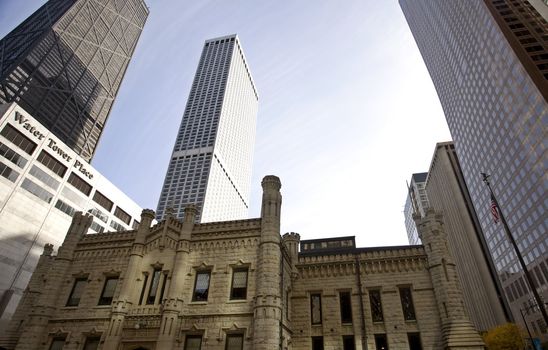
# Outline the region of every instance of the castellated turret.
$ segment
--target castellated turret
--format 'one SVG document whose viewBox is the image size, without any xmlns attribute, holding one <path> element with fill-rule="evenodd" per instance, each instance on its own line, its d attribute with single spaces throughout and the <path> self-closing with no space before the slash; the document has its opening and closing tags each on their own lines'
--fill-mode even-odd
<svg viewBox="0 0 548 350">
<path fill-rule="evenodd" d="M 462 293 L 458 280 L 454 262 L 447 245 L 447 238 L 444 230 L 442 213 L 429 208 L 423 217 L 415 214 L 413 218 L 416 223 L 418 231 L 428 257 L 428 266 L 441 319 L 444 345 L 444 349 L 484 349 L 484 343 L 465 312 Z"/>
<path fill-rule="evenodd" d="M 259 252 L 257 264 L 256 294 L 254 302 L 254 317 L 253 348 L 259 350 L 277 349 L 280 344 L 280 335 L 279 330 L 282 311 L 282 302 L 280 290 L 280 263 L 281 259 L 280 242 L 280 219 L 282 198 L 280 193 L 281 183 L 278 177 L 270 175 L 265 177 L 262 182 L 263 191 L 261 217 L 261 234 Z"/>
</svg>

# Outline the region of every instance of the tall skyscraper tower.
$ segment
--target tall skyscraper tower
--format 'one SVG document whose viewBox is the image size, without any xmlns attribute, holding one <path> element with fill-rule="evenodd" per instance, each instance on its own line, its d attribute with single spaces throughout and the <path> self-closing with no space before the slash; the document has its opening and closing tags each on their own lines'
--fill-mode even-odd
<svg viewBox="0 0 548 350">
<path fill-rule="evenodd" d="M 547 6 L 537 1 L 484 0 L 480 1 L 400 0 L 400 4 L 437 90 L 455 145 L 467 186 L 491 255 L 516 321 L 521 321 L 520 309 L 524 313 L 530 327 L 538 332 L 546 332 L 546 326 L 538 307 L 529 307 L 535 302 L 515 253 L 501 225 L 493 222 L 488 191 L 482 181 L 481 172 L 491 173 L 491 184 L 508 221 L 509 227 L 532 274 L 538 292 L 548 301 L 548 235 L 545 222 L 545 206 L 547 182 L 546 175 L 546 121 L 548 117 L 548 43 Z"/>
<path fill-rule="evenodd" d="M 84 0 L 50 0 L 0 41 L 0 103 L 16 102 L 88 162 L 92 158 L 124 75 L 148 15 L 148 10 L 143 0 L 104 1 Z"/>
<path fill-rule="evenodd" d="M 421 243 L 416 225 L 413 219 L 413 215 L 415 212 L 423 216 L 429 206 L 425 185 L 428 173 L 424 172 L 425 173 L 416 173 L 412 174 L 411 181 L 408 185 L 408 193 L 404 209 L 405 224 L 409 243 L 411 245 L 420 245 Z"/>
<path fill-rule="evenodd" d="M 235 34 L 206 41 L 202 53 L 175 144 L 157 208 L 157 217 L 161 218 L 165 215 L 167 207 L 173 209 L 176 216 L 182 217 L 184 208 L 188 204 L 196 204 L 198 211 L 197 220 L 204 222 L 246 218 L 248 210 L 253 152 L 258 101 L 258 95 L 239 40 Z"/>
</svg>

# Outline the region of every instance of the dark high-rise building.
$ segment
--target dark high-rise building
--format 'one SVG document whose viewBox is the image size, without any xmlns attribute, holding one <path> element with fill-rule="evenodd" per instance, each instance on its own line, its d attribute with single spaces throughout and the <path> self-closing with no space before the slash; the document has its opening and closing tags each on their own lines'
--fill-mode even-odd
<svg viewBox="0 0 548 350">
<path fill-rule="evenodd" d="M 454 0 L 400 0 L 400 4 L 437 90 L 454 142 L 468 189 L 498 275 L 516 321 L 521 321 L 520 309 L 534 333 L 546 333 L 546 327 L 527 282 L 514 250 L 500 223 L 494 223 L 491 211 L 489 193 L 479 173 L 483 172 L 491 174 L 491 182 L 499 203 L 539 293 L 548 301 L 548 236 L 546 224 L 546 203 L 548 182 L 546 176 L 546 126 L 548 122 L 548 74 L 548 25 L 546 21 L 547 6 L 538 0 L 490 0 L 476 1 Z"/>
<path fill-rule="evenodd" d="M 235 35 L 206 40 L 188 99 L 158 203 L 157 217 L 162 218 L 168 208 L 173 209 L 177 217 L 182 217 L 185 205 L 196 204 L 198 212 L 197 219 L 202 222 L 242 219 L 247 217 L 248 209 L 256 119 L 258 104 L 258 95 L 239 40 Z"/>
<path fill-rule="evenodd" d="M 32 115 L 81 156 L 88 160 L 92 158 L 124 75 L 148 15 L 148 10 L 143 0 L 50 0 L 0 41 L 0 103 L 16 102 Z"/>
</svg>

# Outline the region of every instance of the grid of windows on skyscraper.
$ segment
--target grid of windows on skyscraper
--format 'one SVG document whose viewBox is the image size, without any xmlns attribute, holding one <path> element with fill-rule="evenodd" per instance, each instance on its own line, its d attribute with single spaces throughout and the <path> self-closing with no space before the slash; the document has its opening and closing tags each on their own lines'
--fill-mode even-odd
<svg viewBox="0 0 548 350">
<path fill-rule="evenodd" d="M 521 282 L 524 278 L 515 253 L 501 225 L 493 223 L 489 195 L 479 173 L 484 172 L 491 174 L 491 183 L 501 208 L 506 215 L 509 227 L 530 271 L 539 271 L 542 275 L 533 274 L 533 282 L 540 294 L 547 298 L 548 235 L 546 230 L 545 209 L 546 190 L 545 135 L 548 106 L 546 98 L 548 83 L 544 74 L 548 58 L 544 53 L 547 49 L 545 39 L 548 35 L 548 24 L 528 1 L 490 0 L 472 2 L 459 0 L 451 1 L 400 0 L 401 6 L 437 90 L 462 167 L 462 171 L 497 271 L 512 307 L 515 320 L 521 320 L 519 310 L 531 300 L 530 288 Z M 539 312 L 532 312 L 525 317 L 536 327 L 541 316 Z M 522 284 L 522 293 L 509 293 L 515 286 Z"/>
<path fill-rule="evenodd" d="M 185 205 L 195 204 L 198 211 L 197 219 L 218 220 L 243 219 L 247 213 L 255 130 L 258 97 L 237 36 L 233 35 L 206 41 L 201 56 L 191 89 L 166 176 L 157 209 L 157 217 L 162 218 L 167 207 L 172 208 L 177 217 L 182 217 Z"/>
<path fill-rule="evenodd" d="M 0 41 L 0 103 L 16 102 L 82 157 L 88 160 L 92 158 L 114 100 L 148 15 L 148 10 L 143 0 L 106 1 L 82 0 L 50 0 Z"/>
</svg>

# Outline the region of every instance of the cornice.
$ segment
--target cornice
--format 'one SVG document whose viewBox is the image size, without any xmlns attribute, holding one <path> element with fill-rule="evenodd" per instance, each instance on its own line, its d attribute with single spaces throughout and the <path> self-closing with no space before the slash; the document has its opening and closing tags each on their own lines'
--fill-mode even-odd
<svg viewBox="0 0 548 350">
<path fill-rule="evenodd" d="M 422 247 L 413 246 L 408 248 L 390 249 L 356 250 L 354 254 L 340 254 L 299 256 L 299 261 L 296 266 L 300 274 L 304 278 L 310 278 L 352 275 L 356 274 L 356 259 L 359 259 L 361 272 L 366 274 L 385 273 L 394 272 L 399 273 L 421 271 L 426 271 L 428 263 L 427 258 Z"/>
<path fill-rule="evenodd" d="M 232 231 L 239 231 L 260 230 L 261 226 L 261 218 L 256 218 L 254 219 L 238 220 L 207 223 L 197 224 L 194 226 L 193 235 L 209 234 L 216 233 L 228 233 Z"/>
<path fill-rule="evenodd" d="M 259 246 L 259 236 L 252 236 L 248 237 L 238 237 L 221 239 L 215 240 L 211 240 L 195 241 L 191 242 L 191 249 L 197 251 L 223 251 L 227 249 L 251 248 Z"/>
</svg>

